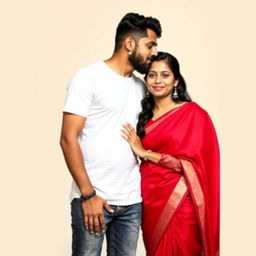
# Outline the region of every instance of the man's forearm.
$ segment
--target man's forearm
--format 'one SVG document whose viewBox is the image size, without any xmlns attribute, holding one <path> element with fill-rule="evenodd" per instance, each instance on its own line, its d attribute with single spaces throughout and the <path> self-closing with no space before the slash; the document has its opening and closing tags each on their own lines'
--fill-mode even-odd
<svg viewBox="0 0 256 256">
<path fill-rule="evenodd" d="M 60 142 L 67 166 L 73 178 L 80 190 L 81 194 L 85 195 L 89 194 L 93 191 L 93 187 L 88 176 L 86 169 L 84 165 L 84 162 L 82 154 L 81 149 L 77 141 L 72 141 L 65 139 L 61 139 L 61 142 Z"/>
</svg>

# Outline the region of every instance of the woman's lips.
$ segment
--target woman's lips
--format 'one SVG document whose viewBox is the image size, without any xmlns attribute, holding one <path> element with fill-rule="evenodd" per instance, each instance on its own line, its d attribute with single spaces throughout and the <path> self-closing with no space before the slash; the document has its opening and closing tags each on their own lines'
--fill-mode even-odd
<svg viewBox="0 0 256 256">
<path fill-rule="evenodd" d="M 161 86 L 155 86 L 152 88 L 156 91 L 160 91 L 165 87 Z"/>
</svg>

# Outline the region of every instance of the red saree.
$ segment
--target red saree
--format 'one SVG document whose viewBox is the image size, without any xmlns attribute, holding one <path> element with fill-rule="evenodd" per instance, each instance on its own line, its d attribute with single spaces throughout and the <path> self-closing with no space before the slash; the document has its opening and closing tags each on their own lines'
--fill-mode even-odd
<svg viewBox="0 0 256 256">
<path fill-rule="evenodd" d="M 148 256 L 214 256 L 219 255 L 219 154 L 218 143 L 214 127 L 208 114 L 199 106 L 193 102 L 189 102 L 165 114 L 153 122 L 151 119 L 145 126 L 146 134 L 142 141 L 143 147 L 162 154 L 161 160 L 156 164 L 148 161 L 141 164 L 143 208 L 143 219 L 142 226 L 144 243 Z"/>
</svg>

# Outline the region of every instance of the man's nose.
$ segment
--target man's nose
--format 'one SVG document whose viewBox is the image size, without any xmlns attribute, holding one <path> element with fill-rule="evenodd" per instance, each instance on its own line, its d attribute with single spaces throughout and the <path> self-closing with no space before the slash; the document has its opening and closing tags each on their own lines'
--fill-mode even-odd
<svg viewBox="0 0 256 256">
<path fill-rule="evenodd" d="M 156 46 L 155 45 L 152 49 L 152 54 L 153 56 L 157 56 L 158 54 Z"/>
</svg>

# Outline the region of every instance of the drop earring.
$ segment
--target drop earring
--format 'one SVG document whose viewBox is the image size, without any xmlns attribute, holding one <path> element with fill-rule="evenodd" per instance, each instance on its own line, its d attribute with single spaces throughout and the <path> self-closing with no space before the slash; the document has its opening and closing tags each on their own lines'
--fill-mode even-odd
<svg viewBox="0 0 256 256">
<path fill-rule="evenodd" d="M 178 100 L 179 98 L 178 91 L 177 90 L 177 86 L 174 86 L 172 97 L 174 100 Z"/>
</svg>

